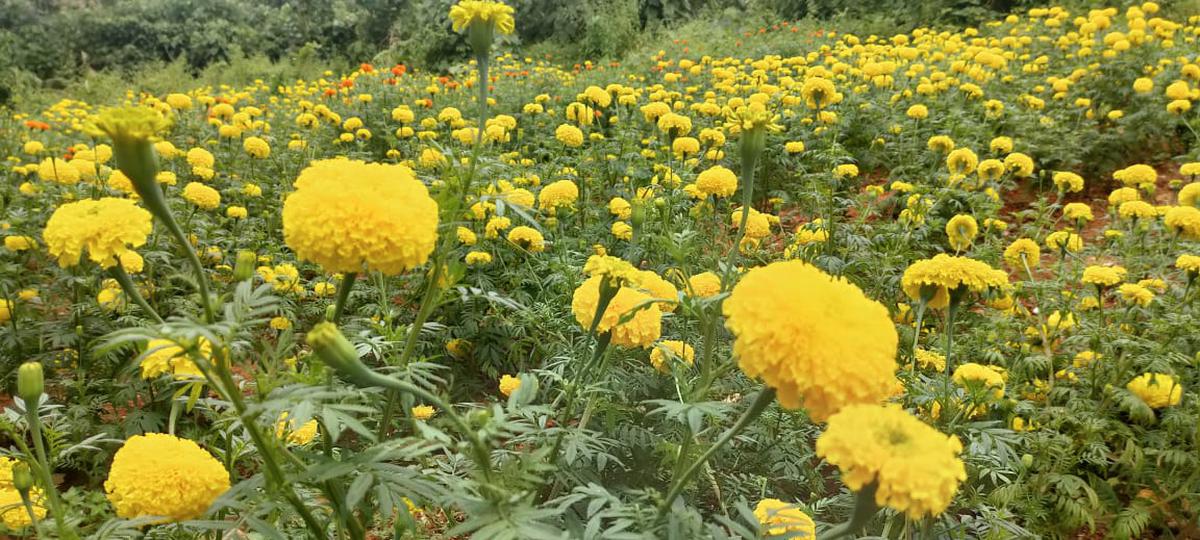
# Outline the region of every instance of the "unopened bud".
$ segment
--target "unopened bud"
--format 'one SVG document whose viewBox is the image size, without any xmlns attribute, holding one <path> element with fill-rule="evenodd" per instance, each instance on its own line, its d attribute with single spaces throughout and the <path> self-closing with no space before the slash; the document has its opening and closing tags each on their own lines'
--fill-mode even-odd
<svg viewBox="0 0 1200 540">
<path fill-rule="evenodd" d="M 31 471 L 28 465 L 23 462 L 18 462 L 12 466 L 12 481 L 13 487 L 22 493 L 28 493 L 34 486 L 34 479 Z"/>
<path fill-rule="evenodd" d="M 333 368 L 339 375 L 361 387 L 379 386 L 378 381 L 379 375 L 373 372 L 359 360 L 358 354 L 354 347 L 336 325 L 330 322 L 322 322 L 317 324 L 307 333 L 306 342 L 323 362 Z"/>
<path fill-rule="evenodd" d="M 233 279 L 238 282 L 248 280 L 254 275 L 257 262 L 257 256 L 253 251 L 244 250 L 237 253 L 235 265 L 233 273 Z"/>
<path fill-rule="evenodd" d="M 26 403 L 27 408 L 36 405 L 44 391 L 44 378 L 42 365 L 38 362 L 26 362 L 19 367 L 18 374 L 18 394 Z"/>
</svg>

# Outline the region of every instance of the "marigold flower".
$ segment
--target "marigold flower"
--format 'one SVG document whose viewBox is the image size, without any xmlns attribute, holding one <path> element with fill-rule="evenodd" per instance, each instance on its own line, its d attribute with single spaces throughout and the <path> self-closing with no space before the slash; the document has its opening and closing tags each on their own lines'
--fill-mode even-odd
<svg viewBox="0 0 1200 540">
<path fill-rule="evenodd" d="M 451 7 L 449 14 L 454 32 L 460 32 L 473 25 L 478 24 L 490 26 L 504 35 L 511 34 L 515 29 L 514 12 L 513 8 L 503 3 L 489 0 L 462 0 L 457 4 Z"/>
<path fill-rule="evenodd" d="M 1189 206 L 1179 206 L 1169 209 L 1164 217 L 1164 223 L 1168 230 L 1184 238 L 1194 240 L 1200 240 L 1200 208 Z"/>
<path fill-rule="evenodd" d="M 555 131 L 555 138 L 568 147 L 575 148 L 582 146 L 584 139 L 584 134 L 579 128 L 569 124 L 561 124 Z"/>
<path fill-rule="evenodd" d="M 649 359 L 653 367 L 658 371 L 665 374 L 670 373 L 670 361 L 678 361 L 690 366 L 694 364 L 694 349 L 689 345 L 681 341 L 675 340 L 665 340 L 656 344 L 651 351 Z"/>
<path fill-rule="evenodd" d="M 66 204 L 58 207 L 48 221 L 42 236 L 50 254 L 57 258 L 59 265 L 65 268 L 77 265 L 86 249 L 89 259 L 107 269 L 117 263 L 117 257 L 130 249 L 144 245 L 152 227 L 151 214 L 131 200 L 106 197 L 98 200 L 84 200 Z"/>
<path fill-rule="evenodd" d="M 508 241 L 522 248 L 534 253 L 539 253 L 545 250 L 545 244 L 543 236 L 539 231 L 531 227 L 525 226 L 518 226 L 509 231 L 507 237 Z"/>
<path fill-rule="evenodd" d="M 696 186 L 699 191 L 705 195 L 712 195 L 718 197 L 730 197 L 736 192 L 738 185 L 738 179 L 734 172 L 729 169 L 719 165 L 716 165 L 701 172 L 696 179 Z"/>
<path fill-rule="evenodd" d="M 965 363 L 955 368 L 952 378 L 956 384 L 966 387 L 978 386 L 980 388 L 992 389 L 992 395 L 997 399 L 1004 396 L 1004 379 L 1001 373 L 991 366 L 974 363 Z"/>
<path fill-rule="evenodd" d="M 1161 373 L 1145 373 L 1130 381 L 1126 386 L 1127 390 L 1136 395 L 1152 408 L 1157 409 L 1175 405 L 1181 402 L 1183 390 L 1177 376 Z"/>
<path fill-rule="evenodd" d="M 1028 238 L 1021 238 L 1012 242 L 1005 250 L 1003 255 L 1006 263 L 1015 269 L 1023 269 L 1026 264 L 1031 268 L 1037 267 L 1040 263 L 1040 248 L 1036 242 Z"/>
<path fill-rule="evenodd" d="M 959 214 L 948 220 L 945 230 L 949 241 L 950 247 L 956 251 L 962 251 L 970 247 L 975 238 L 978 234 L 978 225 L 976 221 L 972 216 L 965 214 Z"/>
<path fill-rule="evenodd" d="M 1122 266 L 1097 266 L 1093 265 L 1085 268 L 1081 280 L 1083 283 L 1093 285 L 1100 287 L 1112 287 L 1122 282 L 1127 272 Z"/>
<path fill-rule="evenodd" d="M 247 137 L 243 142 L 243 148 L 246 153 L 255 158 L 262 159 L 269 157 L 271 149 L 268 143 L 264 139 L 257 137 Z"/>
<path fill-rule="evenodd" d="M 300 425 L 293 419 L 289 418 L 288 412 L 284 411 L 280 415 L 276 423 L 275 429 L 276 438 L 283 439 L 289 444 L 294 445 L 303 445 L 311 443 L 318 432 L 318 424 L 316 419 L 311 419 Z"/>
<path fill-rule="evenodd" d="M 762 533 L 771 536 L 789 535 L 789 538 L 801 538 L 816 539 L 815 523 L 809 516 L 794 505 L 772 498 L 760 500 L 754 510 L 754 515 L 758 520 Z"/>
<path fill-rule="evenodd" d="M 104 485 L 108 498 L 120 518 L 132 518 L 158 516 L 164 522 L 179 522 L 194 519 L 203 515 L 216 499 L 230 488 L 229 472 L 209 453 L 192 441 L 161 433 L 131 436 L 115 454 L 109 476 Z"/>
<path fill-rule="evenodd" d="M 875 496 L 876 503 L 904 513 L 913 520 L 940 514 L 948 508 L 961 482 L 966 479 L 965 465 L 958 456 L 963 446 L 957 437 L 941 433 L 895 405 L 854 404 L 846 407 L 831 417 L 824 433 L 819 436 L 816 445 L 817 454 L 839 468 L 844 484 L 856 492 L 873 483 L 878 487 Z"/>
<path fill-rule="evenodd" d="M 793 409 L 804 406 L 815 421 L 822 421 L 846 405 L 856 403 L 878 403 L 900 390 L 895 377 L 897 334 L 885 307 L 866 297 L 858 287 L 842 279 L 832 277 L 801 261 L 784 261 L 753 269 L 746 273 L 723 304 L 726 325 L 735 337 L 734 354 L 740 368 L 750 377 L 761 377 L 766 385 L 777 390 L 780 405 Z"/>
<path fill-rule="evenodd" d="M 189 202 L 202 209 L 209 210 L 215 209 L 220 206 L 221 197 L 220 193 L 215 189 L 199 182 L 190 182 L 183 188 L 183 196 Z"/>
<path fill-rule="evenodd" d="M 499 390 L 505 397 L 509 397 L 513 393 L 519 389 L 521 385 L 521 379 L 517 377 L 508 374 L 504 374 L 499 381 Z"/>
<path fill-rule="evenodd" d="M 1002 287 L 1008 283 L 1007 274 L 984 263 L 968 258 L 939 254 L 932 258 L 916 261 L 905 270 L 901 281 L 904 292 L 914 301 L 921 300 L 924 295 L 929 308 L 940 309 L 950 305 L 950 292 L 963 287 L 973 292 L 983 292 L 992 288 Z"/>
<path fill-rule="evenodd" d="M 300 259 L 318 264 L 327 272 L 359 272 L 365 269 L 395 275 L 424 264 L 437 241 L 438 208 L 425 186 L 415 178 L 411 170 L 401 165 L 372 164 L 344 159 L 318 160 L 301 172 L 294 185 L 298 189 L 287 196 L 283 206 L 283 222 L 284 240 Z"/>
<path fill-rule="evenodd" d="M 627 348 L 648 348 L 661 336 L 661 310 L 650 296 L 630 286 L 620 286 L 595 326 L 598 333 L 611 333 L 611 344 Z M 574 291 L 571 307 L 577 321 L 584 330 L 591 330 L 599 303 L 602 276 L 594 275 L 586 280 Z M 621 319 L 629 317 L 628 321 L 622 323 Z"/>
</svg>

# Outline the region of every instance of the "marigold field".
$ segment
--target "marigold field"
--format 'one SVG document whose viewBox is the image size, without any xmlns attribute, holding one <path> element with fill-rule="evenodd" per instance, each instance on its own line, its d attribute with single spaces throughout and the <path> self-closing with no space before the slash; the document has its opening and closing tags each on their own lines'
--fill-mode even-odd
<svg viewBox="0 0 1200 540">
<path fill-rule="evenodd" d="M 365 64 L 350 73 L 319 72 L 297 81 L 126 93 L 123 100 L 0 108 L 0 237 L 0 357 L 6 391 L 0 421 L 0 536 L 20 538 L 587 538 L 1200 538 L 1200 108 L 1200 16 L 1171 15 L 1154 3 L 1097 9 L 1033 8 L 964 28 L 863 36 L 799 21 L 674 42 L 655 54 L 569 66 L 524 56 L 504 39 L 523 23 L 510 7 L 490 0 L 462 0 L 450 9 L 445 31 L 462 33 L 475 59 L 444 71 Z"/>
</svg>

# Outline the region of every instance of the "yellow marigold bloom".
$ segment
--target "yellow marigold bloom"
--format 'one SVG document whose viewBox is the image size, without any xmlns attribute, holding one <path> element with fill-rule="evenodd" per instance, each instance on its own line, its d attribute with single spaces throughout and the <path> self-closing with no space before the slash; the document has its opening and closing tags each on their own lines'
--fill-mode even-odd
<svg viewBox="0 0 1200 540">
<path fill-rule="evenodd" d="M 1048 248 L 1054 250 L 1060 250 L 1072 253 L 1082 250 L 1083 246 L 1083 241 L 1081 237 L 1073 232 L 1065 230 L 1056 231 L 1048 235 L 1045 241 Z"/>
<path fill-rule="evenodd" d="M 611 229 L 611 233 L 618 239 L 627 241 L 632 239 L 633 233 L 633 227 L 628 223 L 621 221 L 617 221 L 612 224 Z"/>
<path fill-rule="evenodd" d="M 577 185 L 571 180 L 559 180 L 543 187 L 538 195 L 538 202 L 540 207 L 544 209 L 554 209 L 573 205 L 579 197 L 579 190 Z"/>
<path fill-rule="evenodd" d="M 1118 288 L 1118 292 L 1123 300 L 1131 304 L 1136 304 L 1143 307 L 1147 306 L 1154 300 L 1154 293 L 1142 285 L 1133 283 L 1123 283 Z"/>
<path fill-rule="evenodd" d="M 661 336 L 661 311 L 656 303 L 650 302 L 652 297 L 630 286 L 621 286 L 601 316 L 595 330 L 600 333 L 611 333 L 611 344 L 628 348 L 640 347 L 648 348 Z M 578 323 L 586 330 L 591 330 L 598 306 L 602 276 L 594 275 L 586 280 L 575 290 L 572 300 L 572 310 Z M 621 319 L 631 313 L 634 315 L 628 322 L 620 323 Z"/>
<path fill-rule="evenodd" d="M 471 251 L 466 254 L 463 261 L 470 266 L 485 265 L 491 263 L 493 259 L 490 253 L 481 251 Z"/>
<path fill-rule="evenodd" d="M 1027 238 L 1019 238 L 1011 243 L 1005 250 L 1003 256 L 1007 264 L 1015 269 L 1023 269 L 1026 264 L 1031 268 L 1037 267 L 1040 263 L 1040 249 L 1037 243 L 1031 239 Z"/>
<path fill-rule="evenodd" d="M 522 248 L 535 253 L 539 253 L 545 250 L 545 244 L 543 236 L 539 231 L 531 227 L 525 226 L 518 226 L 509 231 L 507 237 L 508 241 Z"/>
<path fill-rule="evenodd" d="M 721 282 L 720 277 L 712 272 L 705 272 L 691 276 L 688 280 L 689 295 L 699 298 L 706 298 L 720 294 Z"/>
<path fill-rule="evenodd" d="M 678 291 L 675 286 L 651 270 L 635 270 L 628 278 L 627 283 L 633 287 L 639 289 L 657 299 L 662 299 L 667 301 L 656 303 L 660 310 L 664 312 L 673 312 L 676 308 L 675 300 L 678 296 Z"/>
<path fill-rule="evenodd" d="M 26 236 L 6 236 L 4 239 L 4 245 L 6 249 L 16 252 L 29 250 L 37 246 L 36 242 L 32 237 Z"/>
<path fill-rule="evenodd" d="M 729 169 L 719 165 L 716 165 L 701 172 L 696 179 L 696 186 L 699 191 L 705 195 L 712 195 L 718 197 L 730 197 L 736 192 L 738 185 L 738 179 L 734 172 Z"/>
<path fill-rule="evenodd" d="M 929 113 L 928 108 L 922 104 L 915 104 L 906 109 L 906 115 L 910 118 L 919 120 L 927 118 Z"/>
<path fill-rule="evenodd" d="M 243 148 L 246 153 L 255 158 L 262 159 L 269 157 L 270 153 L 270 146 L 264 139 L 257 137 L 247 137 L 243 142 Z"/>
<path fill-rule="evenodd" d="M 1054 172 L 1052 179 L 1054 184 L 1060 191 L 1067 192 L 1078 192 L 1082 190 L 1084 186 L 1084 179 L 1076 173 L 1063 171 Z"/>
<path fill-rule="evenodd" d="M 1136 395 L 1152 408 L 1157 409 L 1175 405 L 1181 402 L 1183 390 L 1177 376 L 1161 373 L 1145 373 L 1130 381 L 1126 386 L 1127 390 Z"/>
<path fill-rule="evenodd" d="M 1169 231 L 1174 234 L 1178 234 L 1184 238 L 1194 240 L 1200 240 L 1200 208 L 1189 206 L 1179 206 L 1169 209 L 1164 218 L 1164 223 Z"/>
<path fill-rule="evenodd" d="M 302 171 L 294 184 L 297 190 L 287 196 L 282 209 L 284 240 L 300 259 L 318 264 L 327 272 L 358 272 L 364 269 L 377 270 L 387 275 L 395 275 L 424 264 L 437 242 L 438 207 L 426 188 L 406 166 L 377 164 L 341 159 L 315 161 Z"/>
<path fill-rule="evenodd" d="M 775 499 L 770 498 L 761 500 L 754 509 L 754 515 L 760 524 L 760 533 L 765 533 L 766 536 L 774 536 L 789 535 L 789 538 L 804 539 L 816 539 L 815 523 L 809 516 L 794 505 Z"/>
<path fill-rule="evenodd" d="M 795 154 L 800 153 L 805 151 L 805 144 L 801 141 L 790 141 L 785 144 L 785 151 L 789 154 Z"/>
<path fill-rule="evenodd" d="M 956 178 L 968 175 L 975 171 L 979 162 L 977 155 L 971 150 L 967 148 L 959 148 L 952 151 L 947 155 L 946 164 L 952 178 Z"/>
<path fill-rule="evenodd" d="M 423 421 L 431 418 L 436 414 L 436 410 L 433 406 L 425 405 L 419 405 L 411 408 L 411 414 L 414 419 Z"/>
<path fill-rule="evenodd" d="M 509 397 L 513 393 L 519 389 L 521 385 L 521 378 L 506 374 L 499 379 L 499 390 L 505 397 Z"/>
<path fill-rule="evenodd" d="M 1082 283 L 1093 285 L 1100 287 L 1112 287 L 1122 282 L 1127 273 L 1126 269 L 1120 266 L 1097 266 L 1093 265 L 1085 268 L 1081 279 Z"/>
<path fill-rule="evenodd" d="M 1108 203 L 1112 206 L 1118 206 L 1123 203 L 1140 200 L 1140 195 L 1135 188 L 1124 187 L 1126 188 L 1119 188 L 1111 192 L 1108 198 Z"/>
<path fill-rule="evenodd" d="M 961 482 L 966 479 L 965 466 L 958 456 L 963 449 L 958 437 L 941 433 L 895 405 L 861 405 L 848 406 L 830 418 L 828 426 L 816 443 L 816 453 L 838 468 L 847 487 L 858 492 L 870 483 L 877 483 L 876 503 L 902 512 L 913 520 L 940 514 L 948 508 Z"/>
<path fill-rule="evenodd" d="M 930 351 L 919 347 L 915 352 L 915 358 L 919 367 L 931 369 L 937 372 L 943 372 L 946 368 L 946 361 L 945 356 L 935 351 Z"/>
<path fill-rule="evenodd" d="M 992 389 L 991 393 L 996 399 L 1004 396 L 1004 379 L 1001 373 L 991 366 L 974 363 L 964 363 L 956 368 L 952 376 L 955 383 L 968 388 L 975 387 L 983 389 Z"/>
<path fill-rule="evenodd" d="M 976 221 L 972 216 L 964 214 L 959 214 L 948 220 L 945 230 L 949 241 L 950 247 L 956 251 L 962 251 L 969 248 L 978 234 L 978 225 Z"/>
<path fill-rule="evenodd" d="M 801 88 L 801 94 L 808 108 L 820 110 L 832 104 L 835 104 L 841 101 L 842 97 L 837 91 L 833 82 L 823 77 L 809 77 L 804 82 Z"/>
<path fill-rule="evenodd" d="M 30 155 L 35 155 L 39 154 L 44 151 L 45 147 L 43 143 L 35 140 L 31 140 L 24 143 L 22 147 L 23 152 Z"/>
<path fill-rule="evenodd" d="M 837 178 L 850 178 L 857 177 L 859 173 L 858 167 L 854 164 L 842 164 L 835 167 L 833 173 Z"/>
<path fill-rule="evenodd" d="M 66 161 L 58 158 L 47 158 L 38 165 L 37 172 L 39 178 L 44 181 L 52 182 L 69 185 L 78 183 L 81 178 L 79 170 Z"/>
<path fill-rule="evenodd" d="M 1080 221 L 1089 222 L 1095 219 L 1089 205 L 1083 203 L 1073 202 L 1064 206 L 1063 211 L 1063 217 L 1073 221 Z"/>
<path fill-rule="evenodd" d="M 141 364 L 141 374 L 144 379 L 153 379 L 165 374 L 172 374 L 176 380 L 183 380 L 195 378 L 202 378 L 203 374 L 191 359 L 183 347 L 173 341 L 164 339 L 153 339 L 148 343 Z M 212 351 L 211 343 L 202 338 L 198 341 L 200 354 L 205 357 L 211 357 Z"/>
<path fill-rule="evenodd" d="M 1012 172 L 1016 177 L 1025 178 L 1031 176 L 1035 170 L 1035 166 L 1031 157 L 1022 153 L 1014 152 L 1007 155 L 1003 161 L 1008 171 Z"/>
<path fill-rule="evenodd" d="M 231 206 L 226 209 L 226 216 L 233 219 L 245 219 L 248 215 L 248 211 L 245 207 L 239 206 Z"/>
<path fill-rule="evenodd" d="M 475 24 L 491 25 L 503 35 L 511 34 L 515 30 L 514 12 L 513 8 L 503 3 L 489 0 L 462 0 L 457 4 L 451 7 L 449 14 L 454 32 L 460 32 Z"/>
<path fill-rule="evenodd" d="M 1182 187 L 1178 194 L 1178 204 L 1181 206 L 1193 207 L 1200 206 L 1200 182 L 1192 182 Z M 1196 174 L 1200 174 L 1199 170 Z"/>
<path fill-rule="evenodd" d="M 609 212 L 618 219 L 623 220 L 629 219 L 631 217 L 632 207 L 628 201 L 620 197 L 615 197 L 609 201 L 608 206 Z"/>
<path fill-rule="evenodd" d="M 118 516 L 126 519 L 155 516 L 161 517 L 163 522 L 181 522 L 203 516 L 215 499 L 230 488 L 229 473 L 216 458 L 192 441 L 161 433 L 131 436 L 115 454 L 109 476 L 104 485 L 106 493 Z"/>
<path fill-rule="evenodd" d="M 925 292 L 928 307 L 939 309 L 949 306 L 950 292 L 963 287 L 973 292 L 983 292 L 991 288 L 1001 287 L 1008 284 L 1007 274 L 984 263 L 968 258 L 939 254 L 930 259 L 925 259 L 914 262 L 905 270 L 901 281 L 904 292 L 914 301 L 919 301 Z"/>
<path fill-rule="evenodd" d="M 598 253 L 589 257 L 584 266 L 583 271 L 590 277 L 600 277 L 609 279 L 611 284 L 615 286 L 641 279 L 640 272 L 628 262 L 617 257 Z"/>
<path fill-rule="evenodd" d="M 1142 77 L 1135 80 L 1132 86 L 1133 90 L 1140 94 L 1150 93 L 1153 89 L 1154 84 L 1152 79 L 1144 77 Z"/>
<path fill-rule="evenodd" d="M 932 151 L 935 151 L 947 154 L 955 148 L 955 142 L 950 137 L 943 135 L 936 135 L 930 137 L 927 142 L 927 148 Z"/>
<path fill-rule="evenodd" d="M 671 373 L 670 364 L 673 361 L 678 361 L 692 367 L 694 361 L 694 349 L 682 341 L 674 340 L 665 340 L 656 344 L 651 351 L 649 359 L 654 368 L 660 372 L 666 374 Z"/>
<path fill-rule="evenodd" d="M 1010 137 L 1004 136 L 1000 136 L 992 139 L 989 143 L 989 150 L 995 154 L 1008 154 L 1012 152 L 1014 146 L 1014 142 Z"/>
<path fill-rule="evenodd" d="M 215 158 L 212 153 L 205 149 L 196 147 L 189 149 L 186 154 L 186 160 L 190 166 L 194 168 L 198 167 L 203 168 L 213 168 L 215 164 Z"/>
<path fill-rule="evenodd" d="M 782 131 L 782 126 L 777 123 L 781 116 L 770 112 L 764 103 L 755 101 L 726 111 L 726 115 L 724 127 L 731 134 L 735 135 L 752 132 L 765 133 L 774 133 Z"/>
<path fill-rule="evenodd" d="M 485 238 L 498 238 L 500 232 L 508 229 L 511 225 L 511 219 L 504 216 L 494 216 L 485 225 Z"/>
<path fill-rule="evenodd" d="M 289 418 L 288 412 L 283 411 L 276 423 L 275 433 L 277 438 L 285 440 L 288 444 L 295 445 L 305 445 L 311 443 L 318 432 L 318 424 L 316 419 L 311 419 L 301 425 L 297 425 L 296 420 Z"/>
<path fill-rule="evenodd" d="M 155 110 L 147 107 L 122 107 L 104 109 L 97 115 L 89 119 L 83 127 L 84 133 L 96 137 L 109 137 L 119 144 L 141 141 L 155 142 L 159 134 L 168 129 L 172 121 Z"/>
<path fill-rule="evenodd" d="M 750 377 L 761 377 L 766 385 L 776 389 L 781 406 L 793 409 L 804 406 L 815 421 L 822 421 L 846 405 L 856 403 L 878 403 L 900 390 L 895 376 L 897 335 L 886 308 L 865 296 L 858 287 L 842 279 L 834 278 L 801 261 L 784 261 L 749 270 L 722 305 L 727 327 L 735 337 L 734 354 L 740 368 Z"/>
<path fill-rule="evenodd" d="M 1194 274 L 1200 274 L 1200 256 L 1187 254 L 1183 254 L 1176 259 L 1175 266 L 1179 269 Z"/>
<path fill-rule="evenodd" d="M 220 205 L 221 195 L 217 190 L 199 182 L 190 182 L 183 188 L 183 195 L 185 199 L 201 209 L 210 210 L 216 209 Z"/>
<path fill-rule="evenodd" d="M 477 236 L 475 232 L 468 228 L 460 225 L 456 230 L 456 236 L 459 242 L 467 246 L 471 246 L 477 244 Z"/>
<path fill-rule="evenodd" d="M 1156 218 L 1158 214 L 1153 205 L 1143 201 L 1136 200 L 1121 203 L 1118 209 L 1118 215 L 1124 219 L 1151 219 Z"/>
<path fill-rule="evenodd" d="M 1117 171 L 1113 173 L 1113 178 L 1121 182 L 1127 186 L 1141 186 L 1154 185 L 1157 181 L 1157 172 L 1153 167 L 1143 164 L 1136 164 Z"/>
<path fill-rule="evenodd" d="M 65 204 L 57 208 L 48 221 L 42 236 L 49 253 L 57 259 L 60 266 L 67 268 L 78 264 L 85 249 L 90 259 L 105 268 L 111 268 L 117 261 L 117 257 L 129 249 L 143 246 L 151 229 L 151 214 L 131 200 L 105 197 L 98 200 L 86 200 Z"/>
<path fill-rule="evenodd" d="M 568 147 L 575 148 L 582 146 L 584 139 L 584 134 L 579 128 L 569 124 L 561 124 L 555 131 L 555 138 Z"/>
<path fill-rule="evenodd" d="M 11 319 L 14 305 L 7 300 L 0 299 L 0 324 L 8 323 Z"/>
</svg>

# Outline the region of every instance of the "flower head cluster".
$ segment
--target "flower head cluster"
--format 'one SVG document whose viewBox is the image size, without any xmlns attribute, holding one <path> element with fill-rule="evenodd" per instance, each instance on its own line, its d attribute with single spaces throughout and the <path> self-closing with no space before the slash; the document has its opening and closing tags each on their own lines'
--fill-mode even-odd
<svg viewBox="0 0 1200 540">
<path fill-rule="evenodd" d="M 579 190 L 577 185 L 570 180 L 560 180 L 544 186 L 538 195 L 538 202 L 541 208 L 545 210 L 552 210 L 573 205 L 579 197 Z"/>
<path fill-rule="evenodd" d="M 1112 287 L 1122 282 L 1128 272 L 1122 266 L 1098 266 L 1094 265 L 1085 267 L 1081 281 L 1085 284 L 1094 285 L 1100 287 Z"/>
<path fill-rule="evenodd" d="M 1028 238 L 1019 238 L 1011 243 L 1004 251 L 1003 256 L 1007 264 L 1015 269 L 1020 269 L 1027 265 L 1031 268 L 1039 266 L 1040 260 L 1040 248 L 1036 242 Z"/>
<path fill-rule="evenodd" d="M 872 483 L 877 484 L 876 503 L 899 511 L 914 519 L 938 515 L 947 509 L 966 473 L 964 464 L 958 456 L 963 448 L 957 437 L 941 433 L 895 405 L 850 405 L 829 418 L 828 427 L 816 442 L 817 454 L 839 468 L 844 483 L 851 489 L 857 491 Z"/>
<path fill-rule="evenodd" d="M 654 368 L 662 373 L 670 373 L 671 369 L 670 364 L 672 360 L 681 362 L 689 366 L 693 365 L 694 361 L 694 348 L 681 341 L 675 340 L 665 340 L 656 344 L 651 351 L 649 359 Z"/>
<path fill-rule="evenodd" d="M 571 307 L 577 321 L 584 329 L 591 329 L 595 321 L 597 333 L 611 333 L 611 343 L 618 346 L 629 348 L 639 347 L 648 348 L 661 336 L 661 311 L 656 303 L 652 302 L 652 297 L 630 286 L 620 286 L 597 322 L 595 320 L 600 298 L 603 275 L 594 275 L 582 283 L 574 292 Z"/>
<path fill-rule="evenodd" d="M 735 337 L 734 354 L 741 369 L 750 377 L 760 377 L 769 386 L 776 389 L 781 406 L 794 409 L 803 405 L 814 420 L 822 421 L 843 407 L 857 403 L 879 403 L 899 391 L 895 359 L 898 337 L 885 307 L 866 297 L 858 287 L 842 279 L 832 277 L 802 261 L 786 261 L 751 270 L 744 275 L 723 305 L 726 325 Z"/>
<path fill-rule="evenodd" d="M 59 265 L 65 268 L 77 265 L 85 250 L 91 260 L 108 269 L 117 263 L 118 257 L 131 249 L 144 245 L 152 227 L 152 215 L 131 200 L 107 197 L 96 200 L 84 200 L 66 204 L 58 207 L 48 221 L 42 237 L 50 254 L 57 258 Z"/>
<path fill-rule="evenodd" d="M 130 437 L 115 454 L 111 470 L 104 485 L 106 493 L 118 516 L 124 518 L 159 517 L 166 522 L 181 522 L 202 516 L 217 498 L 230 488 L 229 474 L 219 461 L 193 441 L 158 432 Z"/>
<path fill-rule="evenodd" d="M 727 112 L 726 117 L 725 127 L 728 132 L 735 135 L 740 133 L 760 130 L 772 133 L 782 131 L 782 126 L 777 123 L 780 118 L 780 114 L 773 114 L 763 103 L 755 101 L 731 110 Z"/>
<path fill-rule="evenodd" d="M 1175 405 L 1181 402 L 1183 390 L 1178 378 L 1173 375 L 1158 373 L 1145 373 L 1130 381 L 1126 386 L 1127 390 L 1136 395 L 1152 408 L 1157 409 Z"/>
<path fill-rule="evenodd" d="M 997 398 L 1004 397 L 1004 376 L 998 371 L 990 366 L 974 363 L 966 363 L 957 367 L 952 376 L 954 382 L 964 387 L 973 388 L 991 389 L 991 393 Z"/>
<path fill-rule="evenodd" d="M 84 126 L 83 131 L 94 137 L 109 137 L 118 144 L 143 141 L 152 142 L 157 140 L 159 134 L 171 127 L 171 120 L 153 109 L 146 107 L 120 107 L 106 109 L 90 119 Z"/>
<path fill-rule="evenodd" d="M 542 234 L 538 230 L 528 226 L 519 226 L 510 230 L 507 236 L 508 241 L 516 245 L 533 253 L 539 253 L 545 250 L 545 242 Z"/>
<path fill-rule="evenodd" d="M 712 195 L 718 197 L 730 197 L 736 192 L 738 185 L 738 179 L 734 172 L 729 169 L 719 165 L 716 165 L 701 172 L 696 179 L 696 187 L 699 192 L 705 195 Z"/>
<path fill-rule="evenodd" d="M 963 287 L 973 292 L 983 292 L 989 289 L 1002 287 L 1008 284 L 1008 275 L 984 263 L 968 258 L 939 254 L 932 258 L 916 261 L 907 268 L 902 277 L 902 289 L 912 300 L 920 300 L 925 295 L 928 307 L 939 309 L 947 307 L 950 301 L 950 292 Z"/>
<path fill-rule="evenodd" d="M 365 269 L 376 270 L 388 275 L 395 275 L 425 263 L 437 240 L 438 208 L 425 187 L 407 167 L 341 159 L 317 161 L 301 172 L 294 185 L 298 189 L 287 197 L 283 206 L 283 229 L 285 241 L 301 259 L 319 264 L 328 272 L 357 272 Z"/>
<path fill-rule="evenodd" d="M 221 198 L 220 192 L 211 187 L 199 182 L 189 182 L 184 188 L 182 192 L 184 197 L 187 201 L 204 210 L 213 210 L 220 206 Z"/>
<path fill-rule="evenodd" d="M 515 30 L 514 12 L 513 8 L 503 3 L 489 0 L 463 0 L 451 8 L 449 14 L 454 32 L 460 32 L 475 24 L 493 25 L 496 30 L 505 35 L 510 34 Z"/>
<path fill-rule="evenodd" d="M 816 539 L 815 524 L 811 517 L 793 505 L 777 499 L 768 498 L 760 501 L 756 506 L 753 513 L 759 524 L 763 533 L 770 536 L 777 536 L 786 535 L 790 538 L 805 539 Z"/>
<path fill-rule="evenodd" d="M 1200 208 L 1192 206 L 1176 206 L 1167 211 L 1164 217 L 1164 223 L 1169 231 L 1182 237 L 1191 240 L 1200 240 Z"/>
<path fill-rule="evenodd" d="M 945 230 L 949 241 L 950 247 L 956 251 L 962 251 L 968 248 L 973 242 L 979 231 L 977 222 L 971 215 L 963 214 L 959 214 L 948 220 Z"/>
</svg>

